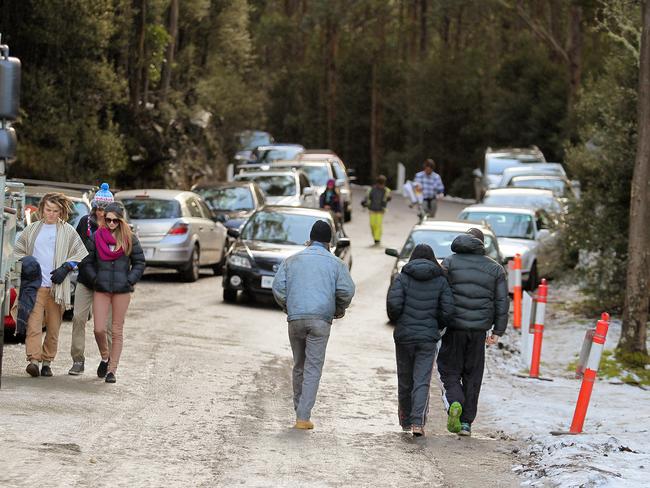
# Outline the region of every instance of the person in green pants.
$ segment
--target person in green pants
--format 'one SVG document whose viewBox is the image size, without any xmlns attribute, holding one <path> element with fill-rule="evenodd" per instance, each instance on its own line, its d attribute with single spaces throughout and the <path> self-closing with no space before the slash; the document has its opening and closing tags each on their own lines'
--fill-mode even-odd
<svg viewBox="0 0 650 488">
<path fill-rule="evenodd" d="M 370 225 L 375 245 L 379 245 L 381 240 L 383 227 L 383 217 L 388 203 L 391 199 L 391 190 L 386 187 L 386 177 L 380 174 L 376 179 L 375 185 L 370 188 L 367 192 L 366 197 L 361 204 L 369 210 L 370 218 Z"/>
</svg>

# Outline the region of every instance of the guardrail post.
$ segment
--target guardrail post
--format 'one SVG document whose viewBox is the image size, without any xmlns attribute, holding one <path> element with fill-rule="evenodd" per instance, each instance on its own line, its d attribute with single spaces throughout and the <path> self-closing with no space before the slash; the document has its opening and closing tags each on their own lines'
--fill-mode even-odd
<svg viewBox="0 0 650 488">
<path fill-rule="evenodd" d="M 545 311 L 548 289 L 546 280 L 543 278 L 538 290 L 536 301 L 536 307 L 535 322 L 533 326 L 534 341 L 533 344 L 532 360 L 531 364 L 530 373 L 530 378 L 539 378 L 539 369 L 541 354 L 544 326 Z"/>
<path fill-rule="evenodd" d="M 522 325 L 522 276 L 521 271 L 522 263 L 520 254 L 516 254 L 514 258 L 514 278 L 513 301 L 514 306 L 513 317 L 513 327 L 516 329 L 520 329 Z"/>
</svg>

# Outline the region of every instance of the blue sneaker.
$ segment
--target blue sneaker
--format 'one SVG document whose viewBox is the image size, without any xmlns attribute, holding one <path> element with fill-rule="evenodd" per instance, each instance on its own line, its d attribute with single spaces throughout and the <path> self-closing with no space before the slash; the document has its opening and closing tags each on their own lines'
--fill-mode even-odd
<svg viewBox="0 0 650 488">
<path fill-rule="evenodd" d="M 459 433 L 461 429 L 460 417 L 462 413 L 462 405 L 458 402 L 453 402 L 450 407 L 448 413 L 447 428 L 449 432 L 454 433 Z"/>
<path fill-rule="evenodd" d="M 457 433 L 461 436 L 471 436 L 471 426 L 469 423 L 463 422 L 461 424 L 460 432 Z"/>
</svg>

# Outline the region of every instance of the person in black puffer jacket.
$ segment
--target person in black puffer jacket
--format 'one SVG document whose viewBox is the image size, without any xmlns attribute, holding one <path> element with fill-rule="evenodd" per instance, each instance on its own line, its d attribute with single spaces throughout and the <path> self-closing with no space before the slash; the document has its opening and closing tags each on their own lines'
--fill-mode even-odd
<svg viewBox="0 0 650 488">
<path fill-rule="evenodd" d="M 115 375 L 123 345 L 123 327 L 134 286 L 142 277 L 146 265 L 143 251 L 138 240 L 124 219 L 124 209 L 118 204 L 114 203 L 106 206 L 105 227 L 100 227 L 94 235 L 94 244 L 90 252 L 91 258 L 86 270 L 95 290 L 93 306 L 95 336 L 102 358 L 97 371 L 99 377 L 105 377 L 107 383 L 116 383 Z M 112 314 L 112 346 L 109 352 L 107 338 L 107 318 L 110 310 Z"/>
<path fill-rule="evenodd" d="M 496 344 L 505 331 L 508 319 L 509 302 L 506 275 L 503 267 L 485 254 L 484 239 L 482 231 L 473 227 L 465 234 L 458 236 L 453 242 L 451 248 L 454 253 L 443 261 L 453 293 L 456 316 L 442 340 L 442 344 L 438 360 L 438 370 L 444 387 L 443 396 L 448 414 L 447 430 L 464 435 L 471 435 L 471 425 L 476 416 L 479 394 L 483 375 L 485 352 L 485 345 Z"/>
<path fill-rule="evenodd" d="M 454 315 L 453 296 L 443 270 L 438 263 L 431 247 L 425 244 L 420 244 L 415 247 L 409 261 L 392 283 L 388 293 L 387 304 L 389 317 L 397 323 L 394 333 L 396 352 L 398 383 L 399 422 L 405 432 L 411 432 L 416 436 L 424 435 L 424 426 L 426 422 L 431 376 L 437 350 L 437 342 L 441 336 L 440 332 L 450 324 Z"/>
</svg>

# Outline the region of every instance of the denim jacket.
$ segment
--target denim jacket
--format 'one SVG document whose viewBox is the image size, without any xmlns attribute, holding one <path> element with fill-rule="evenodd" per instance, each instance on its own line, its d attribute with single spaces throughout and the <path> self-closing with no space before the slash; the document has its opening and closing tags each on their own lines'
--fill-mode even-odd
<svg viewBox="0 0 650 488">
<path fill-rule="evenodd" d="M 355 292 L 355 287 L 347 267 L 340 259 L 335 256 L 321 243 L 314 243 L 300 252 L 289 257 L 281 264 L 276 274 L 273 284 L 273 293 L 277 302 L 288 315 L 288 321 L 304 319 L 320 319 L 331 323 L 333 318 L 342 317 L 350 304 Z"/>
</svg>

